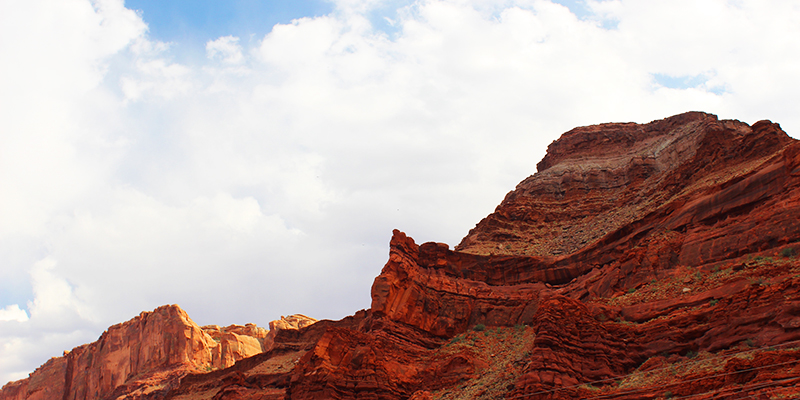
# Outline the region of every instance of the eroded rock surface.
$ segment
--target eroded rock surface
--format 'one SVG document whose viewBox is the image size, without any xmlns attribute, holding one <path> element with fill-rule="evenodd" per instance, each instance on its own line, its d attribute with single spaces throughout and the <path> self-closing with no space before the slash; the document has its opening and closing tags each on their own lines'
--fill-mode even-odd
<svg viewBox="0 0 800 400">
<path fill-rule="evenodd" d="M 492 213 L 475 227 L 453 251 L 443 243 L 418 243 L 398 230 L 391 237 L 389 259 L 372 286 L 372 306 L 340 321 L 313 321 L 298 315 L 270 323 L 271 332 L 255 327 L 202 328 L 179 322 L 142 348 L 166 346 L 160 358 L 118 356 L 131 353 L 128 334 L 105 333 L 99 342 L 114 344 L 82 358 L 95 344 L 84 346 L 63 357 L 50 360 L 26 380 L 8 384 L 0 394 L 0 399 L 78 398 L 263 399 L 560 399 L 587 398 L 657 399 L 688 395 L 695 399 L 726 398 L 792 398 L 800 395 L 800 180 L 800 144 L 769 120 L 750 125 L 694 111 L 646 124 L 607 124 L 575 128 L 550 145 L 537 173 L 521 182 Z M 129 323 L 132 332 L 150 326 L 138 320 L 155 318 L 146 313 Z M 180 313 L 170 307 L 152 314 Z M 173 360 L 186 372 L 175 372 Z"/>
<path fill-rule="evenodd" d="M 738 121 L 719 121 L 714 115 L 690 113 L 647 124 L 609 124 L 573 129 L 551 145 L 536 174 L 522 182 L 491 215 L 478 224 L 454 251 L 440 243 L 418 244 L 397 230 L 391 240 L 389 261 L 373 285 L 371 314 L 358 330 L 332 332 L 303 366 L 312 379 L 296 379 L 292 398 L 355 398 L 366 393 L 382 398 L 572 398 L 613 394 L 634 398 L 725 393 L 735 381 L 753 390 L 793 390 L 797 364 L 768 364 L 771 359 L 797 360 L 797 351 L 787 345 L 800 340 L 800 314 L 797 307 L 800 264 L 790 254 L 800 248 L 800 145 L 773 123 L 764 120 L 751 126 Z M 472 327 L 508 328 L 529 325 L 536 339 L 522 345 L 523 353 L 490 383 L 484 380 L 492 365 L 478 356 L 481 346 L 473 344 L 473 351 L 447 353 L 449 340 L 476 339 Z M 666 378 L 661 375 L 624 387 L 614 382 L 638 379 L 641 368 L 655 365 L 670 365 L 691 371 Z M 715 379 L 719 371 L 747 369 L 736 365 L 742 352 L 754 360 L 746 365 L 762 365 L 763 375 Z M 688 366 L 697 355 L 697 362 L 717 362 L 710 368 L 695 370 Z M 681 381 L 696 382 L 706 375 L 705 385 L 681 385 Z M 401 369 L 391 362 L 400 359 Z"/>
<path fill-rule="evenodd" d="M 95 399 L 156 398 L 163 397 L 186 373 L 207 371 L 229 367 L 236 361 L 263 352 L 260 340 L 267 336 L 265 330 L 254 326 L 208 327 L 202 328 L 195 324 L 178 305 L 161 306 L 152 312 L 144 312 L 131 320 L 111 327 L 95 342 L 76 348 L 60 357 L 53 358 L 31 374 L 29 378 L 7 384 L 0 393 L 0 399 Z"/>
</svg>

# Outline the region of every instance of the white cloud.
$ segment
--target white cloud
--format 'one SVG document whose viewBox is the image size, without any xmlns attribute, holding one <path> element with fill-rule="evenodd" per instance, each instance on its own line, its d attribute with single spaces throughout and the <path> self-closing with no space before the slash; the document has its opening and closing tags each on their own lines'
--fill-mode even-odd
<svg viewBox="0 0 800 400">
<path fill-rule="evenodd" d="M 0 371 L 0 381 L 4 382 L 24 378 L 36 367 L 46 361 L 51 357 L 60 355 L 62 351 L 96 339 L 104 327 L 108 325 L 106 321 L 97 321 L 92 309 L 75 295 L 74 287 L 60 273 L 64 271 L 57 267 L 57 261 L 50 256 L 31 265 L 29 272 L 34 298 L 26 304 L 31 316 L 16 303 L 0 310 L 0 357 L 3 361 Z"/>
<path fill-rule="evenodd" d="M 178 96 L 187 94 L 192 88 L 194 84 L 191 79 L 191 69 L 176 63 L 170 63 L 163 59 L 147 59 L 137 61 L 135 65 L 136 69 L 134 75 L 125 75 L 120 80 L 120 87 L 125 96 L 125 101 L 139 101 L 149 96 L 171 100 Z"/>
<path fill-rule="evenodd" d="M 96 139 L 91 136 L 97 132 L 78 125 L 75 118 L 87 112 L 82 108 L 93 95 L 91 91 L 103 80 L 106 60 L 126 46 L 133 38 L 142 34 L 146 27 L 133 11 L 124 9 L 121 1 L 99 1 L 93 4 L 89 1 L 36 1 L 3 2 L 0 17 L 0 72 L 0 119 L 4 133 L 0 139 L 0 184 L 4 189 L 0 201 L 0 236 L 41 233 L 51 213 L 63 203 L 81 196 L 92 184 L 96 184 L 98 165 L 84 155 L 87 149 L 79 142 Z"/>
<path fill-rule="evenodd" d="M 58 324 L 70 325 L 76 321 L 83 320 L 92 320 L 90 308 L 80 300 L 75 297 L 72 285 L 63 277 L 56 273 L 56 260 L 50 256 L 34 264 L 30 270 L 31 282 L 34 298 L 28 305 L 32 317 L 39 320 L 46 320 L 52 323 L 56 320 Z"/>
<path fill-rule="evenodd" d="M 208 58 L 214 60 L 219 60 L 224 63 L 233 64 L 238 64 L 244 61 L 244 57 L 242 53 L 242 47 L 238 43 L 240 38 L 228 35 L 230 36 L 224 36 L 212 41 L 207 42 L 206 46 L 206 50 Z"/>
<path fill-rule="evenodd" d="M 420 241 L 435 240 L 455 244 L 521 180 L 533 172 L 548 143 L 575 126 L 610 121 L 647 121 L 690 110 L 703 110 L 750 122 L 770 117 L 796 136 L 800 58 L 797 7 L 787 2 L 705 0 L 689 2 L 587 1 L 589 15 L 580 19 L 551 1 L 340 1 L 333 14 L 277 26 L 261 40 L 244 43 L 231 35 L 205 42 L 206 59 L 182 64 L 172 59 L 182 48 L 147 37 L 145 23 L 119 1 L 32 1 L 0 4 L 0 130 L 0 243 L 9 265 L 0 272 L 3 297 L 0 312 L 0 380 L 21 376 L 59 352 L 96 338 L 104 327 L 165 303 L 181 303 L 199 323 L 260 323 L 297 311 L 321 318 L 338 318 L 369 305 L 369 285 L 386 260 L 391 229 L 401 228 Z M 373 12 L 391 5 L 392 34 L 372 28 Z M 657 77 L 696 77 L 688 88 L 661 86 Z M 30 284 L 27 290 L 16 289 L 21 279 Z"/>
<path fill-rule="evenodd" d="M 18 304 L 13 304 L 6 307 L 0 310 L 0 321 L 13 321 L 24 322 L 29 319 L 27 312 L 24 310 L 20 309 Z"/>
</svg>

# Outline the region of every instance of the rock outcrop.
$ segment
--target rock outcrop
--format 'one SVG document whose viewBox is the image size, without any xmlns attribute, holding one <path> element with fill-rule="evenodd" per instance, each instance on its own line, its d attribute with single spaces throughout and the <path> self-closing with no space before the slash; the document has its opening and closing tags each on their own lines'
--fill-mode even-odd
<svg viewBox="0 0 800 400">
<path fill-rule="evenodd" d="M 0 399 L 76 398 L 261 399 L 572 399 L 749 398 L 792 398 L 800 395 L 800 212 L 800 142 L 788 137 L 775 122 L 762 121 L 749 125 L 694 111 L 646 124 L 605 124 L 573 129 L 551 144 L 535 175 L 523 180 L 492 213 L 477 225 L 453 251 L 443 243 L 418 243 L 400 231 L 393 231 L 388 261 L 372 286 L 372 306 L 340 321 L 318 321 L 295 316 L 271 323 L 269 333 L 255 326 L 199 329 L 182 321 L 136 348 L 133 333 L 153 325 L 142 322 L 164 313 L 181 313 L 169 307 L 112 328 L 99 341 L 49 361 L 27 379 L 5 386 Z M 149 348 L 164 348 L 155 359 Z"/>
<path fill-rule="evenodd" d="M 251 324 L 224 327 L 214 326 L 198 327 L 178 305 L 161 306 L 152 312 L 144 312 L 131 320 L 111 327 L 95 342 L 76 348 L 60 357 L 54 357 L 25 379 L 5 385 L 0 393 L 1 400 L 44 399 L 128 399 L 161 398 L 178 383 L 183 376 L 190 373 L 203 373 L 232 366 L 237 361 L 262 353 L 270 348 L 275 333 Z M 294 318 L 301 323 L 310 324 L 313 320 L 307 317 Z M 284 323 L 282 329 L 298 329 Z"/>
<path fill-rule="evenodd" d="M 432 355 L 443 347 L 424 340 L 459 338 L 472 326 L 506 327 L 530 325 L 536 339 L 525 345 L 519 373 L 490 395 L 504 394 L 507 398 L 571 398 L 608 393 L 624 396 L 626 391 L 612 383 L 653 365 L 680 365 L 700 354 L 719 363 L 702 371 L 670 377 L 672 386 L 639 384 L 628 388 L 629 398 L 656 397 L 680 393 L 684 395 L 727 391 L 735 377 L 704 386 L 682 385 L 730 368 L 743 371 L 728 354 L 772 347 L 778 352 L 752 351 L 753 365 L 763 365 L 762 373 L 744 380 L 754 387 L 791 388 L 798 381 L 786 380 L 792 373 L 766 361 L 775 357 L 798 360 L 791 344 L 800 339 L 800 314 L 797 306 L 800 265 L 791 255 L 800 248 L 800 143 L 788 137 L 778 125 L 765 120 L 750 126 L 738 121 L 719 121 L 713 114 L 689 113 L 646 124 L 608 124 L 574 129 L 550 146 L 537 174 L 525 180 L 451 252 L 445 244 L 429 243 L 418 245 L 398 231 L 392 239 L 390 259 L 372 287 L 372 324 L 360 335 L 392 337 L 383 331 L 390 321 L 417 333 L 406 353 L 420 360 L 437 359 Z M 403 374 L 393 373 L 376 356 L 373 376 L 395 376 L 394 382 L 381 382 L 380 389 L 395 388 L 391 396 L 442 396 L 444 388 L 426 373 L 433 365 L 419 360 Z M 460 380 L 475 381 L 488 367 L 472 356 L 446 361 L 462 365 Z M 360 339 L 340 342 L 334 349 L 361 347 L 360 354 L 372 354 L 385 345 Z M 319 368 L 351 374 L 351 366 L 321 364 Z M 344 379 L 336 395 L 340 398 L 351 398 L 362 392 L 344 389 Z"/>
<path fill-rule="evenodd" d="M 210 368 L 229 367 L 239 360 L 263 352 L 270 347 L 271 343 L 269 330 L 259 327 L 254 324 L 248 324 L 244 326 L 238 325 L 233 325 L 226 327 L 220 327 L 215 325 L 203 326 L 201 329 L 219 344 L 214 352 L 216 358 Z"/>
</svg>

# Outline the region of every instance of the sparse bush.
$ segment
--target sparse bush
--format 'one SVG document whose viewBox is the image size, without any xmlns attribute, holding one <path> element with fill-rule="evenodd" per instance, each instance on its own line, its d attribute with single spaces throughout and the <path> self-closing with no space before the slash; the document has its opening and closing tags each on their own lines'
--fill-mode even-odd
<svg viewBox="0 0 800 400">
<path fill-rule="evenodd" d="M 696 357 L 698 352 L 691 350 L 687 352 L 686 355 L 687 358 L 692 359 Z"/>
<path fill-rule="evenodd" d="M 709 306 L 714 306 L 718 303 L 718 299 L 711 299 L 709 303 L 711 305 Z"/>
<path fill-rule="evenodd" d="M 664 395 L 665 398 L 667 399 L 671 399 L 673 397 L 673 393 L 670 391 L 666 391 Z"/>
<path fill-rule="evenodd" d="M 460 336 L 456 336 L 451 339 L 450 344 L 456 344 L 461 342 L 462 341 L 462 337 Z"/>
<path fill-rule="evenodd" d="M 635 292 L 636 290 L 636 288 L 629 288 L 627 291 L 627 293 L 631 294 Z"/>
<path fill-rule="evenodd" d="M 755 342 L 752 338 L 749 338 L 745 340 L 745 344 L 749 347 L 754 348 L 752 347 L 756 347 Z"/>
<path fill-rule="evenodd" d="M 479 323 L 473 327 L 473 330 L 479 332 L 483 331 L 487 328 L 486 327 L 483 323 Z"/>
<path fill-rule="evenodd" d="M 780 255 L 785 258 L 790 258 L 795 256 L 796 254 L 796 252 L 794 248 L 788 247 L 781 250 Z"/>
</svg>

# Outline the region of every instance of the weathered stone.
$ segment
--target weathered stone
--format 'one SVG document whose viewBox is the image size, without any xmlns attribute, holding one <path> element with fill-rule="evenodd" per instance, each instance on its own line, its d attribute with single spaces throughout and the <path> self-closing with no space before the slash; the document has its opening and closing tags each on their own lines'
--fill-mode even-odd
<svg viewBox="0 0 800 400">
<path fill-rule="evenodd" d="M 182 309 L 175 305 L 160 307 L 151 312 L 144 312 L 131 320 L 111 327 L 95 342 L 75 348 L 61 357 L 52 359 L 31 374 L 29 378 L 7 385 L 0 393 L 0 399 L 103 399 L 112 396 L 119 399 L 163 396 L 186 373 L 203 371 L 228 367 L 236 360 L 254 355 L 263 351 L 258 338 L 245 335 L 247 330 L 264 333 L 253 327 L 230 327 L 204 330 L 195 324 Z"/>
<path fill-rule="evenodd" d="M 371 308 L 339 321 L 318 321 L 297 314 L 271 323 L 269 332 L 254 325 L 198 328 L 176 307 L 165 307 L 109 329 L 98 341 L 47 362 L 27 379 L 4 386 L 0 399 L 163 399 L 352 399 L 426 399 L 443 397 L 553 399 L 591 398 L 600 395 L 623 399 L 662 398 L 669 393 L 698 399 L 775 395 L 791 398 L 799 396 L 800 262 L 800 142 L 789 138 L 778 125 L 765 120 L 749 125 L 694 111 L 646 124 L 605 124 L 573 129 L 551 144 L 536 174 L 526 179 L 453 250 L 443 243 L 420 244 L 396 229 L 391 238 L 388 262 L 373 283 Z M 688 373 L 634 380 L 624 388 L 613 383 L 635 373 L 657 373 L 700 354 L 711 354 L 715 368 L 694 368 Z"/>
</svg>

